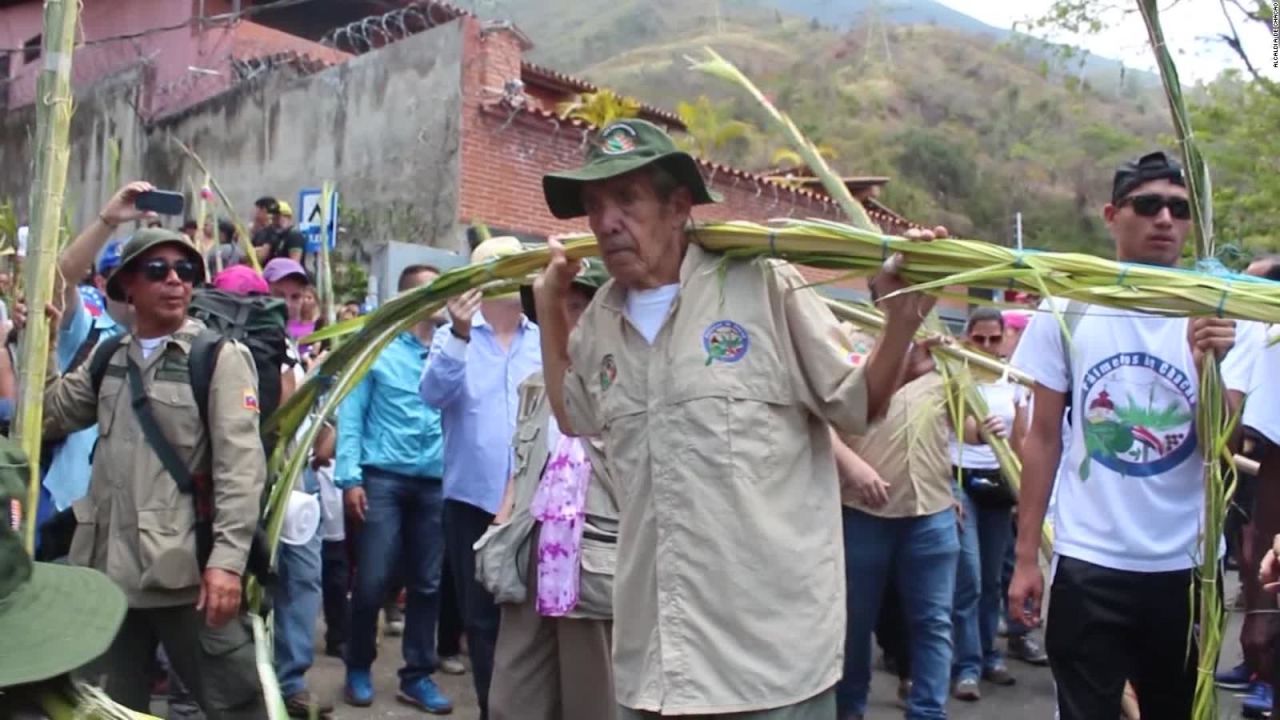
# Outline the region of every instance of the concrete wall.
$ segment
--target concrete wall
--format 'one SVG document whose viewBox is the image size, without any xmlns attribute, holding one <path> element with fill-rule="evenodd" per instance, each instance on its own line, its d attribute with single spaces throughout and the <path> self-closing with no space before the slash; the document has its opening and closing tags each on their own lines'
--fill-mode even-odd
<svg viewBox="0 0 1280 720">
<path fill-rule="evenodd" d="M 67 174 L 67 204 L 77 227 L 94 216 L 113 191 L 109 146 L 114 141 L 119 147 L 119 180 L 123 181 L 141 176 L 142 158 L 147 145 L 147 135 L 134 109 L 138 99 L 144 70 L 136 68 L 101 82 L 85 93 L 77 96 L 69 134 L 70 150 Z M 0 113 L 0 182 L 0 202 L 11 199 L 17 204 L 20 223 L 26 223 L 30 192 L 35 180 L 34 161 L 35 105 Z"/>
<path fill-rule="evenodd" d="M 278 72 L 196 106 L 174 118 L 162 120 L 150 130 L 145 169 L 152 182 L 179 189 L 186 177 L 198 178 L 198 170 L 167 137 L 171 134 L 189 145 L 202 157 L 236 207 L 247 213 L 256 197 L 269 194 L 295 203 L 298 191 L 333 179 L 342 195 L 342 223 L 364 243 L 397 240 L 456 248 L 464 243 L 456 222 L 462 42 L 458 24 L 452 22 L 310 76 L 295 79 Z"/>
<path fill-rule="evenodd" d="M 461 71 L 462 44 L 458 22 L 444 25 L 305 78 L 281 69 L 147 127 L 135 109 L 144 95 L 144 69 L 138 68 L 102 81 L 78 98 L 71 132 L 72 146 L 67 185 L 77 227 L 92 217 L 109 195 L 106 145 L 112 137 L 121 144 L 119 180 L 146 179 L 161 187 L 184 192 L 203 175 L 169 138 L 179 138 L 200 155 L 245 220 L 257 196 L 272 195 L 296 204 L 298 191 L 333 179 L 342 195 L 342 226 L 364 256 L 385 240 L 396 240 L 464 250 L 466 240 L 456 223 L 460 155 Z M 34 176 L 32 157 L 35 111 L 30 106 L 0 114 L 0 200 L 15 199 L 22 222 Z"/>
</svg>

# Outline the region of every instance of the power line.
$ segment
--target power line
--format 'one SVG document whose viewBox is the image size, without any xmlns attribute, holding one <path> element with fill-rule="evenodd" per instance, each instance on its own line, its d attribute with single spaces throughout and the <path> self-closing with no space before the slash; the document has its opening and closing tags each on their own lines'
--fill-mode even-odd
<svg viewBox="0 0 1280 720">
<path fill-rule="evenodd" d="M 231 12 L 195 18 L 174 25 L 150 28 L 145 30 L 83 41 L 77 44 L 76 48 L 87 47 L 120 41 L 137 39 L 155 34 L 174 31 L 202 23 L 219 23 L 236 20 L 274 10 L 278 10 L 314 2 L 318 0 L 280 0 L 269 5 L 252 6 L 237 12 Z M 0 53 L 22 53 L 25 48 L 0 48 Z"/>
</svg>

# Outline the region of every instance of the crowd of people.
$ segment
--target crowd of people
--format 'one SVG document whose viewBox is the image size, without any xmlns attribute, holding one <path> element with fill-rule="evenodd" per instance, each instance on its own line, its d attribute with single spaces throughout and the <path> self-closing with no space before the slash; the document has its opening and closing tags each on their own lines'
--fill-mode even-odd
<svg viewBox="0 0 1280 720">
<path fill-rule="evenodd" d="M 1202 449 L 1195 424 L 1202 358 L 1220 358 L 1224 403 L 1243 412 L 1249 448 L 1263 462 L 1247 515 L 1231 534 L 1247 593 L 1246 665 L 1220 673 L 1224 685 L 1248 689 L 1245 711 L 1269 715 L 1275 644 L 1268 615 L 1280 571 L 1271 544 L 1280 527 L 1265 479 L 1277 466 L 1275 404 L 1258 400 L 1273 353 L 1265 327 L 1211 317 L 1163 317 L 1048 299 L 1016 310 L 972 310 L 957 341 L 1029 376 L 1029 386 L 1004 375 L 976 379 L 984 413 L 956 413 L 958 386 L 933 361 L 941 338 L 918 339 L 935 299 L 909 289 L 894 256 L 868 286 L 886 321 L 877 335 L 837 322 L 812 286 L 789 263 L 731 260 L 702 248 L 690 223 L 694 206 L 718 202 L 691 159 L 656 125 L 629 119 L 600 130 L 581 167 L 544 176 L 545 203 L 557 219 L 584 218 L 600 242 L 601 260 L 571 260 L 553 237 L 550 263 L 531 286 L 503 296 L 471 290 L 391 341 L 331 417 L 308 416 L 318 428 L 286 514 L 273 574 L 257 554 L 268 456 L 274 444 L 302 441 L 264 435 L 261 420 L 307 380 L 328 348 L 304 340 L 323 324 L 290 207 L 266 196 L 255 203 L 252 246 L 263 272 L 252 270 L 232 223 L 159 228 L 132 201 L 149 183 L 127 184 L 59 256 L 61 276 L 86 280 L 59 288 L 45 406 L 40 557 L 98 570 L 123 592 L 128 607 L 107 650 L 90 645 L 67 667 L 133 709 L 147 712 L 154 692 L 209 718 L 266 716 L 244 596 L 247 575 L 269 577 L 275 673 L 291 716 L 329 715 L 334 705 L 306 684 L 321 617 L 324 652 L 345 661 L 344 702 L 362 708 L 375 702 L 373 667 L 383 634 L 401 634 L 397 700 L 436 715 L 454 710 L 435 673 L 471 674 L 481 717 L 496 720 L 636 720 L 677 715 L 755 720 L 859 720 L 866 716 L 876 640 L 907 718 L 945 718 L 950 698 L 974 703 L 1019 679 L 1008 658 L 1051 671 L 1063 720 L 1117 717 L 1127 685 L 1146 718 L 1189 718 L 1196 677 L 1193 592 L 1204 502 Z M 1191 223 L 1180 166 L 1158 151 L 1118 167 L 1104 213 L 1120 261 L 1175 267 Z M 217 297 L 284 301 L 280 357 L 268 353 L 269 331 L 216 342 L 198 312 Z M 474 247 L 473 264 L 522 251 L 520 240 L 501 236 Z M 431 283 L 438 269 L 414 264 L 399 274 L 400 293 Z M 14 397 L 14 354 L 0 352 L 0 399 Z M 1020 485 L 1006 473 L 1005 442 L 1022 462 Z M 1054 529 L 1048 591 L 1043 562 L 1046 522 Z M 1280 264 L 1267 258 L 1249 270 L 1269 283 Z M 12 340 L 24 329 L 28 308 L 12 307 Z M 942 227 L 907 233 L 920 243 L 947 235 Z M 1051 594 L 1043 646 L 1041 604 Z"/>
</svg>

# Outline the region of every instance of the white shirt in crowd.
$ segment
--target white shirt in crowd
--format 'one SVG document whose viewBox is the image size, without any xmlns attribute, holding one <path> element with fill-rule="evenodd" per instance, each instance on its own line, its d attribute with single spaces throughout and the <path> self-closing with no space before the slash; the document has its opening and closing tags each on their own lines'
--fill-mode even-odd
<svg viewBox="0 0 1280 720">
<path fill-rule="evenodd" d="M 1261 389 L 1275 383 L 1276 377 L 1268 377 L 1269 373 L 1280 369 L 1280 343 L 1271 344 L 1273 340 L 1280 339 L 1280 326 L 1268 326 L 1259 330 L 1251 376 L 1252 381 L 1250 390 Z M 1242 424 L 1257 431 L 1273 443 L 1280 444 L 1280 403 L 1265 400 L 1257 395 L 1246 402 L 1242 417 Z"/>
<path fill-rule="evenodd" d="M 626 314 L 628 318 L 651 346 L 662 325 L 679 289 L 679 284 L 668 284 L 657 288 L 640 290 L 628 290 L 626 298 Z"/>
<path fill-rule="evenodd" d="M 1050 390 L 1071 393 L 1071 439 L 1059 474 L 1054 518 L 1056 553 L 1120 571 L 1158 572 L 1188 569 L 1196 564 L 1203 507 L 1203 466 L 1195 430 L 1198 379 L 1187 338 L 1187 320 L 1089 306 L 1074 332 L 1069 367 L 1065 357 L 1061 323 L 1046 301 L 1028 326 L 1012 362 Z M 1241 323 L 1237 345 L 1221 364 L 1223 379 L 1228 389 L 1247 391 L 1250 384 L 1252 329 Z M 1056 300 L 1058 312 L 1065 311 L 1067 302 Z"/>
<path fill-rule="evenodd" d="M 149 359 L 152 354 L 165 343 L 169 340 L 171 336 L 167 335 L 161 337 L 151 338 L 137 338 L 142 356 L 144 360 Z"/>
<path fill-rule="evenodd" d="M 1025 402 L 1024 392 L 1020 387 L 1005 378 L 992 383 L 982 383 L 977 385 L 979 391 L 988 407 L 990 414 L 1000 418 L 1011 437 L 1017 406 Z M 978 470 L 994 470 L 999 468 L 999 463 L 992 448 L 985 443 L 971 444 L 961 442 L 959 438 L 960 433 L 953 432 L 950 441 L 950 449 L 951 461 L 954 466 Z"/>
</svg>

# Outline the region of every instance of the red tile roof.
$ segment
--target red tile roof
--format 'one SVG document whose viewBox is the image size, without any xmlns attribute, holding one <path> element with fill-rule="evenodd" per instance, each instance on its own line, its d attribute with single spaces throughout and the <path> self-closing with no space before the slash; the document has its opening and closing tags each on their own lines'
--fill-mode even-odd
<svg viewBox="0 0 1280 720">
<path fill-rule="evenodd" d="M 600 91 L 600 87 L 584 79 L 568 75 L 547 67 L 523 60 L 521 67 L 522 80 L 527 83 L 566 93 L 594 93 Z M 687 130 L 686 126 L 679 116 L 669 111 L 646 104 L 641 105 L 641 117 L 678 130 Z"/>
<path fill-rule="evenodd" d="M 709 183 L 722 176 L 739 178 L 763 187 L 771 186 L 780 192 L 807 198 L 812 201 L 832 206 L 835 202 L 826 194 L 780 184 L 770 177 L 696 157 L 695 159 L 703 169 Z M 881 225 L 889 232 L 894 228 L 919 228 L 923 226 L 904 218 L 870 197 L 862 203 L 872 220 Z M 557 132 L 560 126 L 565 125 L 588 132 L 592 127 L 584 121 L 570 118 L 561 118 L 555 113 L 535 107 L 527 106 L 513 110 L 514 112 L 548 121 L 547 132 Z M 483 105 L 483 109 L 496 113 L 511 113 L 512 109 L 500 102 Z"/>
</svg>

